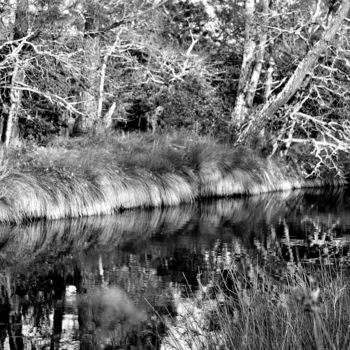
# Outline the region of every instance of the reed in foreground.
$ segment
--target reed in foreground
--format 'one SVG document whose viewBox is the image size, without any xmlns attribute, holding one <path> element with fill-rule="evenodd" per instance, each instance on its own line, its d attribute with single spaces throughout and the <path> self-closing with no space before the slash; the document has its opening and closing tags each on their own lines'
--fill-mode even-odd
<svg viewBox="0 0 350 350">
<path fill-rule="evenodd" d="M 162 350 L 229 349 L 303 349 L 348 349 L 350 345 L 350 301 L 349 284 L 350 276 L 342 269 L 337 269 L 324 266 L 310 274 L 310 269 L 299 266 L 279 281 L 270 278 L 254 275 L 251 270 L 239 275 L 234 270 L 226 271 L 214 285 L 215 296 L 201 293 L 199 297 L 182 301 L 182 310 L 175 319 L 168 319 L 168 334 L 163 343 Z"/>
<path fill-rule="evenodd" d="M 12 149 L 3 161 L 0 177 L 0 222 L 19 222 L 26 219 L 45 218 L 51 219 L 106 214 L 125 209 L 139 207 L 155 207 L 177 205 L 183 202 L 189 203 L 199 198 L 253 194 L 304 187 L 315 187 L 324 185 L 328 181 L 306 180 L 298 169 L 279 164 L 271 160 L 260 158 L 247 149 L 237 149 L 218 143 L 214 139 L 199 137 L 192 134 L 183 133 L 171 135 L 143 135 L 137 134 L 113 136 L 106 139 L 78 139 L 48 147 L 34 147 L 30 150 L 23 146 Z"/>
</svg>

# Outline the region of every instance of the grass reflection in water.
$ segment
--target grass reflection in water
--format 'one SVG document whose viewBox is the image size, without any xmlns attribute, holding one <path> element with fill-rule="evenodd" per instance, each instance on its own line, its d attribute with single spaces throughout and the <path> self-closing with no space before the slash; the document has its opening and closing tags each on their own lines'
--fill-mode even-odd
<svg viewBox="0 0 350 350">
<path fill-rule="evenodd" d="M 347 240 L 350 224 L 346 199 L 341 193 L 316 197 L 310 193 L 302 196 L 294 192 L 239 199 L 203 202 L 198 205 L 154 210 L 137 210 L 103 218 L 96 217 L 59 221 L 40 221 L 18 226 L 2 226 L 0 238 L 1 249 L 0 302 L 0 343 L 2 348 L 21 349 L 227 349 L 346 349 L 350 343 L 348 329 L 350 315 L 349 304 L 348 247 Z"/>
</svg>

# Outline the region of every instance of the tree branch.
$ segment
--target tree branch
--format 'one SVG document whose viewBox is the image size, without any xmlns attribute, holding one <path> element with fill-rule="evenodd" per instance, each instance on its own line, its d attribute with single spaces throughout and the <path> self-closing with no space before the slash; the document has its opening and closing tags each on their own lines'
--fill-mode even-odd
<svg viewBox="0 0 350 350">
<path fill-rule="evenodd" d="M 342 0 L 341 4 L 336 14 L 333 22 L 328 29 L 324 32 L 322 37 L 298 65 L 295 71 L 279 94 L 268 103 L 264 105 L 260 112 L 262 117 L 268 117 L 273 115 L 293 97 L 296 92 L 301 86 L 305 78 L 312 70 L 320 56 L 332 42 L 344 19 L 347 15 L 350 9 L 350 0 Z"/>
</svg>

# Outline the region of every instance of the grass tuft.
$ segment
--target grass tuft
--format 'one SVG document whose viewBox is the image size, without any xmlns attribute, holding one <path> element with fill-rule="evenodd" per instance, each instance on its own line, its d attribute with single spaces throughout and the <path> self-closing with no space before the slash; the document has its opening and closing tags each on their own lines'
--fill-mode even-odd
<svg viewBox="0 0 350 350">
<path fill-rule="evenodd" d="M 183 132 L 179 134 L 159 135 L 140 134 L 116 135 L 107 139 L 72 139 L 47 148 L 24 145 L 18 145 L 9 151 L 7 157 L 1 154 L 0 175 L 0 222 L 20 222 L 24 220 L 42 218 L 53 219 L 108 214 L 121 210 L 138 207 L 157 207 L 178 205 L 183 202 L 190 203 L 202 197 L 224 197 L 238 195 L 250 195 L 287 189 L 323 186 L 326 182 L 304 179 L 301 172 L 293 171 L 270 160 L 259 158 L 250 151 L 242 148 L 234 149 L 228 145 L 219 144 L 213 139 Z"/>
</svg>

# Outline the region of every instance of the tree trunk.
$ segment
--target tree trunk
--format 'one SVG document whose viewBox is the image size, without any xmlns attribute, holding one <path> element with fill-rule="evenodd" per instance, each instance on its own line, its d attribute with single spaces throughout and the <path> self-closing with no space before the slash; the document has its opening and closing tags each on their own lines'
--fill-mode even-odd
<svg viewBox="0 0 350 350">
<path fill-rule="evenodd" d="M 273 57 L 271 54 L 269 61 L 269 66 L 266 73 L 265 87 L 264 96 L 264 102 L 266 103 L 270 98 L 272 92 L 273 78 L 273 74 L 275 70 L 275 62 Z"/>
<path fill-rule="evenodd" d="M 279 94 L 264 105 L 260 112 L 263 117 L 268 117 L 273 115 L 284 105 L 290 100 L 301 86 L 305 78 L 313 69 L 317 61 L 321 55 L 334 40 L 336 34 L 350 9 L 350 0 L 342 0 L 341 4 L 334 17 L 333 23 L 331 23 L 328 29 L 326 29 L 321 38 L 315 45 L 306 55 L 302 61 L 298 65 L 295 71 Z"/>
<path fill-rule="evenodd" d="M 231 116 L 232 123 L 238 127 L 242 124 L 245 119 L 247 112 L 247 107 L 246 94 L 248 90 L 249 86 L 248 81 L 250 81 L 250 76 L 254 59 L 256 44 L 254 37 L 254 26 L 255 4 L 255 0 L 246 0 L 245 9 L 245 39 L 243 57 L 240 74 L 235 106 Z"/>
<path fill-rule="evenodd" d="M 85 27 L 84 30 L 85 34 L 84 51 L 85 55 L 84 60 L 84 67 L 83 72 L 85 77 L 86 77 L 88 89 L 82 92 L 80 97 L 81 99 L 81 111 L 83 112 L 83 116 L 78 117 L 73 130 L 78 133 L 93 133 L 98 125 L 99 103 L 99 87 L 100 83 L 99 76 L 99 71 L 101 63 L 100 56 L 100 40 L 99 36 L 95 34 L 89 35 L 89 32 L 96 32 L 99 28 L 99 22 L 98 3 L 96 2 L 95 12 L 90 14 L 90 17 L 86 19 Z"/>
<path fill-rule="evenodd" d="M 350 9 L 350 0 L 342 0 L 338 9 L 335 14 L 334 14 L 330 23 L 323 33 L 319 41 L 308 51 L 282 89 L 275 97 L 271 97 L 271 88 L 273 68 L 274 63 L 270 62 L 271 71 L 267 76 L 269 86 L 266 86 L 265 96 L 269 99 L 258 110 L 258 115 L 251 119 L 251 121 L 246 129 L 240 134 L 239 139 L 240 142 L 244 141 L 247 137 L 254 136 L 261 133 L 265 125 L 266 119 L 273 117 L 280 108 L 286 105 L 299 89 L 303 86 L 305 79 L 311 73 L 320 57 L 332 43 L 344 20 Z"/>
<path fill-rule="evenodd" d="M 85 45 L 85 63 L 87 67 L 85 75 L 88 82 L 89 87 L 87 91 L 83 91 L 81 95 L 81 110 L 85 116 L 81 116 L 76 119 L 76 123 L 75 130 L 80 133 L 88 133 L 93 132 L 97 122 L 98 106 L 98 92 L 97 88 L 99 83 L 98 74 L 100 63 L 100 44 L 99 39 L 97 36 L 93 38 L 87 38 Z"/>
<path fill-rule="evenodd" d="M 107 113 L 103 116 L 103 106 L 105 95 L 104 91 L 107 65 L 110 57 L 113 53 L 120 42 L 119 33 L 118 33 L 113 44 L 109 49 L 105 55 L 103 59 L 100 76 L 99 89 L 98 96 L 97 121 L 98 125 L 97 128 L 101 131 L 106 130 L 110 128 L 112 124 L 112 116 L 114 111 L 116 107 L 116 103 L 114 102 Z"/>
<path fill-rule="evenodd" d="M 262 31 L 259 39 L 259 43 L 257 48 L 256 57 L 255 61 L 256 61 L 254 68 L 252 72 L 246 96 L 246 104 L 248 108 L 252 108 L 254 98 L 256 93 L 264 61 L 265 52 L 265 48 L 267 44 L 267 33 L 264 31 Z M 262 16 L 263 24 L 266 24 L 269 7 L 268 0 L 262 0 Z"/>
<path fill-rule="evenodd" d="M 21 62 L 16 62 L 12 74 L 12 78 L 10 96 L 10 106 L 8 116 L 7 114 L 6 127 L 4 131 L 3 140 L 7 148 L 9 146 L 11 141 L 18 137 L 18 116 L 21 104 L 21 99 L 22 93 L 17 87 L 17 85 L 24 81 L 25 74 L 23 69 L 24 68 L 20 67 Z"/>
<path fill-rule="evenodd" d="M 12 72 L 7 72 L 11 77 L 10 89 L 7 95 L 8 97 L 8 108 L 2 109 L 1 130 L 1 141 L 8 147 L 11 141 L 18 136 L 18 116 L 21 105 L 21 99 L 22 95 L 17 86 L 24 82 L 25 74 L 22 64 L 21 59 L 23 44 L 21 44 L 11 52 L 13 64 Z M 8 32 L 6 35 L 8 39 L 13 39 L 17 40 L 26 36 L 28 32 L 28 18 L 27 14 L 28 6 L 28 0 L 11 1 L 15 13 L 10 15 L 9 25 L 12 29 L 12 35 Z M 14 23 L 12 23 L 14 17 Z"/>
</svg>

